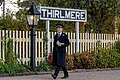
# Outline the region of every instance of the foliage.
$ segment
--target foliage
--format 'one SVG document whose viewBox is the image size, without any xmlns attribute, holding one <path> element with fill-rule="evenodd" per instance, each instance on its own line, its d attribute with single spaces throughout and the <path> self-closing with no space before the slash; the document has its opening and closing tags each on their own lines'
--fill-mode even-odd
<svg viewBox="0 0 120 80">
<path fill-rule="evenodd" d="M 27 65 L 17 64 L 12 65 L 14 64 L 6 64 L 0 63 L 0 74 L 9 73 L 7 74 L 15 75 L 19 73 L 32 72 L 33 71 L 30 66 Z M 43 71 L 51 71 L 52 67 L 49 63 L 48 61 L 41 61 L 39 65 L 36 67 L 34 71 L 38 71 L 36 72 Z"/>
<path fill-rule="evenodd" d="M 14 65 L 2 64 L 0 64 L 0 74 L 7 73 L 11 74 L 16 75 L 16 73 L 20 73 L 29 72 L 29 69 L 27 68 L 23 65 L 17 65 L 19 64 Z"/>
<path fill-rule="evenodd" d="M 75 67 L 73 62 L 74 60 L 74 55 L 72 54 L 68 55 L 70 54 L 67 54 L 66 59 L 66 63 L 67 69 L 74 69 L 74 67 Z"/>
<path fill-rule="evenodd" d="M 48 61 L 52 66 L 53 58 L 53 53 L 50 53 L 48 57 Z"/>
<path fill-rule="evenodd" d="M 6 54 L 5 61 L 7 64 L 17 64 L 17 58 L 14 52 L 13 51 L 13 40 L 12 39 L 8 39 L 7 46 L 7 50 Z"/>
<path fill-rule="evenodd" d="M 8 9 L 7 14 L 5 18 L 6 19 L 0 18 L 0 29 L 12 29 L 25 30 L 29 30 L 29 26 L 27 24 L 26 15 L 28 6 L 29 8 L 32 1 L 33 2 L 35 3 L 37 7 L 44 6 L 56 7 L 65 8 L 69 8 L 82 9 L 86 9 L 88 12 L 88 22 L 84 25 L 82 26 L 85 26 L 85 30 L 91 32 L 108 33 L 112 33 L 114 32 L 114 28 L 115 16 L 119 17 L 120 9 L 120 0 L 109 0 L 109 3 L 108 0 L 34 0 L 30 0 L 22 2 L 20 2 L 20 0 L 17 1 L 18 7 L 20 7 L 19 11 L 15 14 L 9 10 Z M 61 21 L 65 26 L 65 31 L 75 31 L 75 23 L 73 22 L 65 22 Z M 45 29 L 45 21 L 41 20 L 37 26 L 36 27 L 37 31 L 38 30 L 44 31 Z M 50 27 L 50 31 L 55 31 L 55 24 L 59 22 L 57 21 L 51 21 Z M 15 19 L 12 17 L 16 17 Z"/>
<path fill-rule="evenodd" d="M 66 60 L 66 62 L 68 69 L 73 69 L 74 68 L 78 69 L 83 68 L 81 69 L 85 68 L 83 69 L 91 68 L 91 66 L 90 66 L 94 61 L 94 56 L 92 56 L 89 52 L 85 51 L 87 52 L 83 51 L 82 53 L 76 53 L 69 55 L 67 55 Z"/>
<path fill-rule="evenodd" d="M 47 32 L 44 32 L 43 36 L 44 48 L 43 56 L 45 57 L 45 60 L 47 60 L 48 53 L 47 48 L 47 44 L 48 46 L 47 41 L 48 41 L 47 38 Z"/>
<path fill-rule="evenodd" d="M 51 71 L 52 67 L 49 63 L 48 61 L 41 61 L 39 65 L 35 68 L 35 71 Z"/>
<path fill-rule="evenodd" d="M 115 50 L 115 48 L 111 49 L 110 46 L 111 46 L 109 42 L 108 44 L 104 49 L 102 46 L 100 41 L 97 42 L 97 47 L 91 51 L 90 52 L 84 51 L 80 53 L 76 53 L 72 54 L 66 56 L 66 64 L 69 70 L 70 69 L 77 69 L 75 68 L 79 69 L 84 68 L 82 69 L 95 68 L 109 68 L 120 67 L 120 53 L 118 52 L 119 50 L 119 46 L 118 44 Z M 119 44 L 118 42 L 115 43 Z"/>
<path fill-rule="evenodd" d="M 115 49 L 111 49 L 107 47 L 106 48 L 102 48 L 101 44 L 99 41 L 97 45 L 99 46 L 93 51 L 91 51 L 91 54 L 95 57 L 95 61 L 92 65 L 92 68 L 106 68 L 119 67 L 120 65 L 120 53 L 118 53 Z"/>
<path fill-rule="evenodd" d="M 116 41 L 114 46 L 112 47 L 117 50 L 118 53 L 120 53 L 120 40 L 118 41 Z"/>
<path fill-rule="evenodd" d="M 4 62 L 1 58 L 0 60 L 0 64 L 3 64 Z"/>
<path fill-rule="evenodd" d="M 81 54 L 80 52 L 80 56 L 79 54 L 81 63 L 82 66 L 80 67 L 85 68 L 92 68 L 90 66 L 94 61 L 94 56 L 92 56 L 89 52 L 85 51 L 84 50 Z"/>
<path fill-rule="evenodd" d="M 16 19 L 18 17 L 12 12 L 8 9 L 5 18 L 3 18 L 2 17 L 0 18 L 0 29 L 4 29 L 5 30 L 7 29 L 7 30 L 28 30 L 29 28 L 27 24 L 26 18 L 24 20 L 20 14 L 20 19 Z M 24 14 L 23 16 L 25 16 Z M 20 19 L 22 19 L 20 20 Z M 16 18 L 15 17 L 16 17 Z"/>
<path fill-rule="evenodd" d="M 91 0 L 93 1 L 89 0 L 68 0 L 70 1 L 66 0 L 43 0 L 44 4 L 41 5 L 49 6 L 67 8 L 65 7 L 69 8 L 86 9 L 88 12 L 88 21 L 85 26 L 86 27 L 86 31 L 90 31 L 89 32 L 92 30 L 94 32 L 105 33 L 109 33 L 109 32 L 113 33 L 114 31 L 114 26 L 115 16 L 119 16 L 120 10 L 119 11 L 120 7 L 120 1 L 118 0 L 109 0 L 109 3 L 108 0 Z M 71 23 L 74 24 L 71 22 L 72 23 L 66 22 L 63 23 L 68 25 L 71 24 Z M 67 26 L 67 27 L 68 28 L 70 26 Z M 75 25 L 71 25 L 73 26 Z"/>
<path fill-rule="evenodd" d="M 33 71 L 30 66 L 27 65 L 17 64 L 12 65 L 14 64 L 6 64 L 0 63 L 0 74 L 8 73 L 9 74 L 16 75 L 18 73 L 31 72 Z M 38 71 L 36 72 L 41 71 L 51 71 L 52 67 L 49 63 L 48 61 L 41 61 L 39 65 L 36 67 L 34 71 Z"/>
<path fill-rule="evenodd" d="M 5 46 L 5 50 L 4 48 L 5 54 L 5 63 L 8 64 L 17 64 L 18 60 L 17 62 L 17 57 L 13 51 L 13 40 L 9 38 L 6 37 L 6 34 L 3 38 L 3 43 L 4 45 L 2 46 Z"/>
<path fill-rule="evenodd" d="M 17 55 L 15 55 L 15 53 L 13 51 L 13 40 L 9 38 L 6 37 L 7 33 L 3 38 L 3 46 L 5 47 L 4 52 L 5 50 L 5 60 L 4 62 L 1 58 L 0 63 L 0 74 L 7 73 L 15 75 L 17 73 L 21 73 L 30 71 L 30 68 L 27 67 L 23 65 L 19 65 L 17 59 Z"/>
</svg>

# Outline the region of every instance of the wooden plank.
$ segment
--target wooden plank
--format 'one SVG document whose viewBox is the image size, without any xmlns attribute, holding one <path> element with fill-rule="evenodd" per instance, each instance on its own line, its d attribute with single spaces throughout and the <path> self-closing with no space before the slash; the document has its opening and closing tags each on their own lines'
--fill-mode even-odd
<svg viewBox="0 0 120 80">
<path fill-rule="evenodd" d="M 87 51 L 91 50 L 90 49 L 90 36 L 88 32 L 87 35 L 87 39 L 88 37 L 87 42 L 87 47 L 88 45 Z"/>
<path fill-rule="evenodd" d="M 14 30 L 12 31 L 13 37 L 13 52 L 15 52 L 15 44 L 16 40 L 15 35 L 16 35 Z"/>
<path fill-rule="evenodd" d="M 85 33 L 83 33 L 83 51 L 85 51 Z"/>
<path fill-rule="evenodd" d="M 7 53 L 8 46 L 7 45 L 9 39 L 8 36 L 8 30 L 5 30 L 5 36 L 3 37 L 6 37 L 6 41 L 5 45 L 6 43 L 5 48 L 5 53 Z"/>
<path fill-rule="evenodd" d="M 91 37 L 92 45 L 92 50 L 94 50 L 95 45 L 94 44 L 95 40 L 94 39 L 94 33 L 91 33 Z"/>
<path fill-rule="evenodd" d="M 29 42 L 28 38 L 29 34 L 28 36 L 28 31 L 24 31 L 26 32 L 25 36 L 26 35 L 25 48 L 26 48 L 25 52 L 26 50 L 25 54 L 26 52 L 26 58 L 28 59 L 29 58 L 28 54 L 29 56 L 28 47 L 28 42 Z M 28 65 L 28 63 L 29 65 L 28 60 L 26 64 Z"/>
<path fill-rule="evenodd" d="M 44 44 L 42 39 L 41 45 L 42 43 L 42 56 L 41 54 L 42 61 L 44 57 L 43 56 L 44 49 L 43 46 Z M 44 32 L 42 32 L 42 38 L 43 40 L 43 36 Z"/>
<path fill-rule="evenodd" d="M 76 42 L 75 37 L 75 33 L 73 33 L 74 38 L 73 36 L 74 44 L 74 53 L 76 53 Z"/>
<path fill-rule="evenodd" d="M 69 44 L 67 53 L 70 54 L 70 46 Z M 70 39 L 70 32 L 66 33 L 68 34 L 68 39 Z"/>
<path fill-rule="evenodd" d="M 22 36 L 23 36 L 22 40 L 23 44 L 22 47 L 23 49 L 22 54 L 23 54 L 22 58 L 25 59 L 26 59 L 25 56 L 25 35 L 24 31 L 21 32 L 23 33 Z M 25 64 L 25 61 L 23 61 L 23 64 Z"/>
<path fill-rule="evenodd" d="M 82 33 L 80 33 L 80 38 L 79 36 L 80 40 L 79 39 L 80 43 L 80 49 L 79 49 L 81 53 L 82 51 L 82 42 L 83 44 L 82 39 L 83 41 L 82 37 Z"/>
<path fill-rule="evenodd" d="M 94 42 L 95 47 L 94 48 L 98 47 L 97 46 L 97 41 L 96 32 L 94 35 L 95 44 Z"/>
<path fill-rule="evenodd" d="M 41 48 L 40 43 L 40 31 L 38 31 L 38 49 L 37 47 L 38 51 L 38 57 L 40 60 L 40 52 L 41 54 L 40 46 Z"/>
<path fill-rule="evenodd" d="M 54 42 L 53 44 L 54 40 L 54 34 L 55 33 L 51 32 L 52 33 L 51 36 L 52 42 L 51 40 L 52 44 L 51 46 L 51 50 L 53 53 Z"/>
<path fill-rule="evenodd" d="M 2 50 L 2 58 L 4 62 L 5 60 L 5 43 L 4 42 L 5 32 L 6 31 L 2 30 L 2 47 L 3 45 Z"/>
<path fill-rule="evenodd" d="M 17 52 L 15 52 L 17 56 L 18 54 L 18 48 L 19 48 L 18 44 L 19 40 L 18 35 L 18 31 L 16 31 L 16 45 L 15 43 L 16 47 L 15 45 L 16 49 L 15 51 Z"/>
<path fill-rule="evenodd" d="M 73 52 L 73 43 L 72 45 L 73 41 L 72 37 L 73 39 L 72 32 L 70 32 L 70 39 L 69 39 L 71 43 L 70 44 L 70 54 L 74 53 Z"/>
<path fill-rule="evenodd" d="M 19 54 L 18 52 L 20 61 L 19 63 L 21 64 L 22 56 L 22 52 L 21 41 L 22 41 L 21 38 L 22 40 L 21 35 L 21 31 L 19 31 Z"/>
</svg>

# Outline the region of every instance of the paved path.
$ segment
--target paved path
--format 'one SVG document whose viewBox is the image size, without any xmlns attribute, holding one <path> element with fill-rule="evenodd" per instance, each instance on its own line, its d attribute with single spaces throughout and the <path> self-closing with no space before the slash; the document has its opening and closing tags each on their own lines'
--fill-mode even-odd
<svg viewBox="0 0 120 80">
<path fill-rule="evenodd" d="M 103 71 L 89 72 L 83 72 L 69 73 L 70 77 L 64 80 L 120 80 L 120 70 L 112 70 L 110 71 Z M 8 77 L 0 77 L 0 80 L 53 80 L 53 79 L 50 74 L 45 74 L 47 75 L 36 75 L 22 76 Z M 61 80 L 60 77 L 64 74 L 60 73 L 57 79 L 57 80 Z"/>
</svg>

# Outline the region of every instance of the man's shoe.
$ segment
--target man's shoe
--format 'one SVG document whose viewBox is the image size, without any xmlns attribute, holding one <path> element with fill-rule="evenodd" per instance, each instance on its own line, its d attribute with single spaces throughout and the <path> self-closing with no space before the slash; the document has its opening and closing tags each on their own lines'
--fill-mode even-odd
<svg viewBox="0 0 120 80">
<path fill-rule="evenodd" d="M 66 75 L 63 77 L 60 78 L 63 79 L 70 77 L 67 75 Z"/>
<path fill-rule="evenodd" d="M 53 74 L 51 75 L 55 80 L 57 76 Z"/>
</svg>

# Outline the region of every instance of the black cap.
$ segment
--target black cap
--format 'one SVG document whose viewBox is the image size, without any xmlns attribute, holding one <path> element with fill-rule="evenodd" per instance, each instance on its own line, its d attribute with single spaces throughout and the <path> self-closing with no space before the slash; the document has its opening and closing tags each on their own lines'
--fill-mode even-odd
<svg viewBox="0 0 120 80">
<path fill-rule="evenodd" d="M 65 26 L 62 24 L 56 24 L 56 27 L 59 28 L 63 28 Z"/>
</svg>

